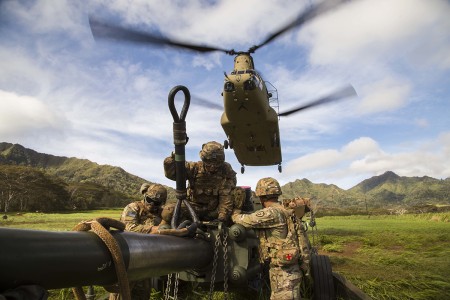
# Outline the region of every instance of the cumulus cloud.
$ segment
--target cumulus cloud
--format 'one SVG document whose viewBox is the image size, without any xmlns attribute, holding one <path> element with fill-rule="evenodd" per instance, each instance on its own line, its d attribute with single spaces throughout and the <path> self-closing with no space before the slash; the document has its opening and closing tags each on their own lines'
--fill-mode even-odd
<svg viewBox="0 0 450 300">
<path fill-rule="evenodd" d="M 352 2 L 336 11 L 316 20 L 299 34 L 299 42 L 308 44 L 311 48 L 310 61 L 315 64 L 340 63 L 346 63 L 357 60 L 366 64 L 374 63 L 380 59 L 392 58 L 399 59 L 417 59 L 420 53 L 420 58 L 436 62 L 443 60 L 448 63 L 448 52 L 433 50 L 448 48 L 450 44 L 449 35 L 450 22 L 448 18 L 450 6 L 447 0 L 432 0 L 428 1 L 416 0 L 363 0 Z"/>
<path fill-rule="evenodd" d="M 362 98 L 358 106 L 359 113 L 364 114 L 368 114 L 394 110 L 406 105 L 411 88 L 408 84 L 389 77 L 378 82 L 372 83 L 361 89 Z"/>
<path fill-rule="evenodd" d="M 41 100 L 32 97 L 17 95 L 17 94 L 0 90 L 0 140 L 8 140 L 16 135 L 31 134 L 43 130 L 59 130 L 63 125 L 63 120 L 60 114 Z"/>
</svg>

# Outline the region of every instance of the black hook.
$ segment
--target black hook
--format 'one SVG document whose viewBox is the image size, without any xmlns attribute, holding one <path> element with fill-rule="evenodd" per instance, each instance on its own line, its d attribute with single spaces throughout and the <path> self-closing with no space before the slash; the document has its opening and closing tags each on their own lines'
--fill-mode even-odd
<svg viewBox="0 0 450 300">
<path fill-rule="evenodd" d="M 172 89 L 169 93 L 168 101 L 169 103 L 169 108 L 173 118 L 174 122 L 177 123 L 184 122 L 189 108 L 190 102 L 190 93 L 187 87 L 179 85 L 172 88 Z M 175 96 L 180 90 L 184 92 L 185 98 L 184 103 L 180 114 L 179 116 L 174 103 Z"/>
</svg>

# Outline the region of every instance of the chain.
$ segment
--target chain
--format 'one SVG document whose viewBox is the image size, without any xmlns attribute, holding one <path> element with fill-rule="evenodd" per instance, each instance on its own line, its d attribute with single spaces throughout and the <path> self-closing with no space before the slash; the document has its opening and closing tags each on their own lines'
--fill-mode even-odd
<svg viewBox="0 0 450 300">
<path fill-rule="evenodd" d="M 228 231 L 225 227 L 223 238 L 223 249 L 224 255 L 223 253 L 224 265 L 224 299 L 228 299 L 228 252 L 228 241 L 227 243 L 228 235 Z"/>
<path fill-rule="evenodd" d="M 220 242 L 220 229 L 215 237 L 215 244 L 214 251 L 213 264 L 211 278 L 209 294 L 209 299 L 211 300 L 213 295 L 215 278 L 216 274 L 217 267 L 218 253 Z"/>
<path fill-rule="evenodd" d="M 166 283 L 166 288 L 164 296 L 164 300 L 169 300 L 170 291 L 171 287 L 172 274 L 169 274 L 168 276 L 167 285 Z"/>
<path fill-rule="evenodd" d="M 179 273 L 175 273 L 174 280 L 174 287 L 173 296 L 171 296 L 171 292 L 172 278 L 173 274 L 169 274 L 168 276 L 168 280 L 166 285 L 166 289 L 164 295 L 164 300 L 168 300 L 170 299 L 177 300 L 178 289 L 179 279 Z"/>
<path fill-rule="evenodd" d="M 174 294 L 173 299 L 176 300 L 177 300 L 178 289 L 179 279 L 179 273 L 177 273 L 175 274 L 174 289 Z"/>
</svg>

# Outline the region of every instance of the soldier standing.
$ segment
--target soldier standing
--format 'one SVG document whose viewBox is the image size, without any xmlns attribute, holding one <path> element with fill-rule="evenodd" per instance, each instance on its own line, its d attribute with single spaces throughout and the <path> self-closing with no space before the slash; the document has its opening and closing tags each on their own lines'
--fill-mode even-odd
<svg viewBox="0 0 450 300">
<path fill-rule="evenodd" d="M 247 228 L 253 228 L 259 237 L 260 243 L 260 254 L 262 262 L 268 262 L 270 267 L 269 273 L 270 277 L 271 293 L 271 300 L 300 299 L 300 285 L 302 277 L 298 262 L 299 258 L 299 250 L 297 245 L 295 229 L 290 225 L 292 213 L 292 210 L 287 210 L 278 202 L 278 198 L 282 193 L 278 181 L 270 177 L 260 179 L 257 184 L 255 194 L 259 197 L 264 208 L 256 211 L 250 214 L 241 214 L 240 209 L 234 209 L 232 217 L 233 222 L 240 224 Z"/>
<path fill-rule="evenodd" d="M 201 221 L 219 220 L 225 222 L 229 220 L 233 207 L 233 201 L 231 193 L 236 185 L 236 173 L 229 163 L 225 162 L 225 155 L 223 147 L 220 143 L 212 141 L 202 145 L 202 149 L 199 154 L 202 161 L 194 162 L 185 162 L 186 176 L 188 181 L 187 196 L 187 200 L 195 211 Z M 164 159 L 164 166 L 165 176 L 172 180 L 176 180 L 176 172 L 174 154 Z"/>
</svg>

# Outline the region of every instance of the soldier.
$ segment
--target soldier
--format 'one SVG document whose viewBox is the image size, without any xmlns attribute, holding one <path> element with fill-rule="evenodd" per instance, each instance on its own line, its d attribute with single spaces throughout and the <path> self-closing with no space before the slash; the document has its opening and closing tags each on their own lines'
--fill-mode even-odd
<svg viewBox="0 0 450 300">
<path fill-rule="evenodd" d="M 260 179 L 257 184 L 255 192 L 261 201 L 263 208 L 250 214 L 241 214 L 240 209 L 234 209 L 232 217 L 233 222 L 240 224 L 247 228 L 253 228 L 259 237 L 260 243 L 260 254 L 262 262 L 268 262 L 270 267 L 269 273 L 270 277 L 271 293 L 270 299 L 284 300 L 285 299 L 300 299 L 300 285 L 302 277 L 298 262 L 299 256 L 299 250 L 297 244 L 295 230 L 291 224 L 292 210 L 287 210 L 278 202 L 278 198 L 282 193 L 278 181 L 269 177 Z"/>
<path fill-rule="evenodd" d="M 204 221 L 217 220 L 225 222 L 229 220 L 233 207 L 232 191 L 236 185 L 236 173 L 229 163 L 225 162 L 225 155 L 223 147 L 220 143 L 212 141 L 202 145 L 202 149 L 199 154 L 202 161 L 194 162 L 185 162 L 186 176 L 188 181 L 187 200 L 194 209 L 200 220 Z M 174 154 L 164 159 L 164 166 L 165 176 L 172 180 L 176 180 L 176 172 Z"/>
<path fill-rule="evenodd" d="M 167 198 L 167 190 L 162 184 L 155 184 L 143 183 L 139 191 L 143 196 L 143 200 L 130 203 L 124 209 L 121 216 L 121 221 L 126 225 L 124 230 L 142 233 L 155 234 L 161 234 L 178 236 L 182 237 L 191 235 L 195 230 L 195 228 L 165 229 L 160 229 L 160 225 L 170 224 L 174 206 L 173 204 L 165 205 Z M 139 300 L 149 300 L 151 292 L 151 280 L 141 280 L 134 282 L 130 282 L 131 298 Z M 119 294 L 113 292 L 108 299 L 115 300 L 119 299 Z"/>
<path fill-rule="evenodd" d="M 140 192 L 143 196 L 143 200 L 134 202 L 127 205 L 124 209 L 121 218 L 121 220 L 126 226 L 125 230 L 129 231 L 145 233 L 157 233 L 158 225 L 170 223 L 170 217 L 166 214 L 172 209 L 168 206 L 165 213 L 166 220 L 162 220 L 163 205 L 165 204 L 167 197 L 167 190 L 162 184 L 153 184 L 143 183 L 140 189 Z"/>
</svg>

